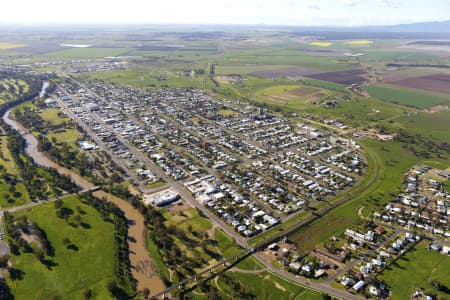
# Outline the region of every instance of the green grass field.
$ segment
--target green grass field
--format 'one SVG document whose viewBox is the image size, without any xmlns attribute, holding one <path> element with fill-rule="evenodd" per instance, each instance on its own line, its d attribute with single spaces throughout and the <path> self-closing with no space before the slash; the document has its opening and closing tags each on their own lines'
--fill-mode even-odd
<svg viewBox="0 0 450 300">
<path fill-rule="evenodd" d="M 46 121 L 52 124 L 53 125 L 59 125 L 63 123 L 63 122 L 67 122 L 70 121 L 70 118 L 66 117 L 62 117 L 57 114 L 62 112 L 61 111 L 60 109 L 44 109 L 40 114 L 41 117 Z"/>
<path fill-rule="evenodd" d="M 64 206 L 76 212 L 77 205 L 86 213 L 81 215 L 81 220 L 91 226 L 86 229 L 81 227 L 75 228 L 70 225 L 64 220 L 57 217 L 54 203 L 44 205 L 25 211 L 21 211 L 14 214 L 15 218 L 25 214 L 29 220 L 38 224 L 46 233 L 48 238 L 55 250 L 55 255 L 52 259 L 55 265 L 50 270 L 37 260 L 33 254 L 23 253 L 10 259 L 13 267 L 23 272 L 23 279 L 12 281 L 9 277 L 7 281 L 16 299 L 56 299 L 55 296 L 59 299 L 82 299 L 84 291 L 91 289 L 95 299 L 111 299 L 106 286 L 108 281 L 114 278 L 114 252 L 113 239 L 114 227 L 112 223 L 105 222 L 98 212 L 92 207 L 82 203 L 76 197 L 64 198 Z M 64 246 L 63 239 L 67 237 L 78 247 L 77 251 L 68 249 Z"/>
<path fill-rule="evenodd" d="M 450 261 L 449 257 L 427 249 L 428 241 L 422 241 L 409 252 L 386 269 L 378 278 L 386 281 L 392 292 L 392 299 L 409 299 L 414 292 L 421 289 L 430 290 L 437 294 L 444 299 L 450 295 L 436 290 L 430 283 L 430 279 L 437 279 L 449 289 L 450 287 Z"/>
<path fill-rule="evenodd" d="M 274 274 L 267 272 L 263 272 L 259 274 L 246 274 L 235 272 L 229 272 L 225 274 L 234 279 L 238 280 L 243 284 L 244 284 L 248 291 L 255 295 L 259 299 L 275 300 L 282 299 L 301 299 L 316 300 L 323 299 L 321 294 L 303 287 L 294 283 L 281 278 Z M 227 294 L 232 294 L 229 289 L 229 287 L 224 284 L 223 278 L 219 278 L 218 284 L 219 288 Z"/>
<path fill-rule="evenodd" d="M 421 109 L 426 108 L 440 104 L 449 102 L 449 98 L 435 96 L 424 93 L 410 89 L 400 88 L 382 85 L 376 86 L 369 86 L 365 87 L 372 97 L 382 100 L 398 104 L 416 107 Z"/>
</svg>

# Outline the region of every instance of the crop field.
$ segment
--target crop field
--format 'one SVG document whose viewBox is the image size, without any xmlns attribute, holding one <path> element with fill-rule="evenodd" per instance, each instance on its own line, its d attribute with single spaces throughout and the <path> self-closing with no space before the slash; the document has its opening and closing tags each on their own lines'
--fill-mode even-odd
<svg viewBox="0 0 450 300">
<path fill-rule="evenodd" d="M 259 77 L 268 79 L 272 78 L 287 77 L 297 77 L 315 74 L 319 73 L 322 71 L 313 69 L 300 67 L 289 67 L 287 68 L 273 69 L 257 71 L 250 74 L 257 77 Z"/>
<path fill-rule="evenodd" d="M 392 86 L 382 85 L 366 86 L 365 88 L 372 97 L 382 100 L 402 105 L 411 106 L 416 107 L 421 109 L 431 107 L 435 105 L 445 103 L 449 101 L 448 98 L 431 95 L 418 91 L 408 89 L 404 88 L 397 88 Z"/>
<path fill-rule="evenodd" d="M 24 213 L 23 211 L 13 214 L 17 218 L 25 214 L 29 220 L 36 223 L 46 232 L 48 239 L 55 250 L 55 255 L 51 258 L 53 267 L 48 268 L 44 265 L 31 253 L 24 253 L 11 257 L 12 267 L 24 275 L 18 279 L 6 278 L 16 299 L 52 299 L 56 297 L 63 299 L 82 299 L 84 290 L 91 289 L 95 299 L 109 299 L 109 294 L 106 283 L 114 277 L 114 252 L 113 239 L 114 225 L 103 220 L 102 216 L 92 207 L 83 203 L 77 197 L 64 198 L 64 206 L 74 212 L 82 211 L 81 220 L 90 227 L 73 227 L 65 220 L 57 217 L 55 206 L 51 203 L 33 208 Z M 68 238 L 77 247 L 71 250 L 64 245 L 64 238 Z"/>
<path fill-rule="evenodd" d="M 345 42 L 346 45 L 359 46 L 364 46 L 371 45 L 375 42 L 371 40 L 352 40 L 354 41 L 349 41 Z"/>
<path fill-rule="evenodd" d="M 350 65 L 346 62 L 342 62 L 337 58 L 324 56 L 319 59 L 304 52 L 300 49 L 289 49 L 273 47 L 262 47 L 261 49 L 241 50 L 231 51 L 215 58 L 215 62 L 219 65 L 237 65 L 241 66 L 250 65 L 282 65 L 299 66 L 304 68 L 317 69 L 325 71 L 331 71 L 346 70 L 350 69 Z"/>
<path fill-rule="evenodd" d="M 329 47 L 334 44 L 331 42 L 321 41 L 317 41 L 315 42 L 311 42 L 310 45 L 312 46 L 325 47 Z"/>
<path fill-rule="evenodd" d="M 447 64 L 449 60 L 438 55 L 431 53 L 422 51 L 390 49 L 385 48 L 381 49 L 371 48 L 364 50 L 364 56 L 360 57 L 360 60 L 367 62 L 374 60 L 386 63 L 388 62 L 397 63 L 428 64 Z"/>
<path fill-rule="evenodd" d="M 26 44 L 16 43 L 12 43 L 0 42 L 0 50 L 7 50 L 17 48 L 24 47 L 25 45 Z"/>
<path fill-rule="evenodd" d="M 43 59 L 74 59 L 81 58 L 79 59 L 90 58 L 102 58 L 110 56 L 118 56 L 123 55 L 129 51 L 129 48 L 99 48 L 89 47 L 87 48 L 72 48 L 64 50 L 54 52 L 50 52 L 45 54 L 40 57 Z"/>
<path fill-rule="evenodd" d="M 267 71 L 269 72 L 275 70 L 279 70 L 288 69 L 291 67 L 288 65 L 261 65 L 263 64 L 257 65 L 228 65 L 218 64 L 216 65 L 215 74 L 218 75 L 223 75 L 238 74 L 242 75 Z"/>
<path fill-rule="evenodd" d="M 450 74 L 434 74 L 430 75 L 421 77 L 405 79 L 391 82 L 392 84 L 418 89 L 447 94 L 450 94 Z"/>
<path fill-rule="evenodd" d="M 368 80 L 363 76 L 367 73 L 363 70 L 349 70 L 347 71 L 341 71 L 321 73 L 316 74 L 306 75 L 307 77 L 324 81 L 328 81 L 341 84 L 348 85 L 355 84 L 353 83 L 362 84 Z"/>
<path fill-rule="evenodd" d="M 430 280 L 434 279 L 438 280 L 449 289 L 450 277 L 450 259 L 446 256 L 427 249 L 426 247 L 429 242 L 423 241 L 390 266 L 378 277 L 387 282 L 389 287 L 392 291 L 392 299 L 409 299 L 414 292 L 423 288 L 427 290 L 432 290 L 445 299 L 449 294 L 432 287 Z"/>
</svg>

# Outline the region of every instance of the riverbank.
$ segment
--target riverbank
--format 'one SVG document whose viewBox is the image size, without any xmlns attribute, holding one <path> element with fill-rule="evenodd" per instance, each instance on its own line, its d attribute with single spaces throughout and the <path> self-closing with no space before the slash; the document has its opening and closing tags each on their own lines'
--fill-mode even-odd
<svg viewBox="0 0 450 300">
<path fill-rule="evenodd" d="M 137 283 L 137 289 L 141 291 L 145 288 L 149 289 L 154 293 L 164 290 L 165 287 L 163 282 L 156 272 L 151 258 L 146 247 L 146 229 L 143 216 L 128 202 L 111 194 L 102 191 L 98 191 L 92 194 L 97 198 L 104 199 L 113 203 L 119 207 L 124 212 L 129 224 L 128 229 L 128 242 L 130 263 L 133 276 Z M 93 188 L 94 184 L 83 178 L 83 177 L 71 170 L 63 167 L 53 161 L 44 153 L 38 150 L 38 142 L 35 136 L 30 133 L 18 122 L 10 118 L 11 108 L 2 117 L 6 124 L 18 131 L 26 141 L 25 153 L 34 160 L 35 163 L 43 167 L 51 168 L 55 169 L 58 173 L 69 176 L 78 187 L 83 190 L 88 190 Z"/>
</svg>

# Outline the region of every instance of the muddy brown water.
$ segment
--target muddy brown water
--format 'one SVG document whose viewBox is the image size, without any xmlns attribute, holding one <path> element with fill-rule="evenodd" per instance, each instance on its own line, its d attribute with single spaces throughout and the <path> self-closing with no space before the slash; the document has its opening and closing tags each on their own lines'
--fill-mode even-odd
<svg viewBox="0 0 450 300">
<path fill-rule="evenodd" d="M 137 282 L 137 289 L 141 292 L 144 288 L 148 288 L 152 294 L 158 293 L 164 290 L 165 286 L 162 280 L 158 275 L 153 261 L 149 255 L 146 245 L 146 230 L 143 217 L 138 210 L 133 207 L 130 203 L 107 192 L 100 190 L 93 193 L 94 196 L 100 199 L 105 199 L 115 204 L 124 212 L 129 224 L 128 230 L 129 242 L 128 240 L 130 262 L 132 274 Z M 95 185 L 78 174 L 71 170 L 63 167 L 53 161 L 44 153 L 38 150 L 38 140 L 19 123 L 9 117 L 11 110 L 8 110 L 3 117 L 4 122 L 18 131 L 26 141 L 25 153 L 35 161 L 38 165 L 55 169 L 58 173 L 70 176 L 74 183 L 82 189 L 91 189 Z"/>
</svg>

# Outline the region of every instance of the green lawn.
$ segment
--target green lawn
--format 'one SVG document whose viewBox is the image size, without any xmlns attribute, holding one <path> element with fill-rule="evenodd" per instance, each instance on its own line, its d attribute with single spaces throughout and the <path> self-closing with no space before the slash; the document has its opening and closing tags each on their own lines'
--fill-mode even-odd
<svg viewBox="0 0 450 300">
<path fill-rule="evenodd" d="M 392 292 L 392 299 L 409 299 L 412 293 L 421 288 L 432 291 L 443 297 L 442 299 L 447 299 L 450 294 L 438 291 L 430 283 L 430 279 L 437 279 L 450 290 L 450 261 L 449 257 L 426 249 L 429 241 L 422 241 L 408 253 L 386 269 L 378 278 L 386 281 Z"/>
<path fill-rule="evenodd" d="M 369 86 L 365 87 L 372 97 L 382 100 L 399 104 L 403 105 L 416 107 L 421 109 L 426 108 L 440 104 L 444 103 L 449 102 L 449 98 L 436 96 L 413 90 L 414 89 L 408 89 L 382 85 L 376 85 L 374 86 Z"/>
<path fill-rule="evenodd" d="M 61 111 L 60 109 L 44 109 L 40 114 L 41 117 L 46 121 L 52 124 L 53 125 L 59 125 L 64 122 L 68 122 L 70 119 L 71 118 L 65 117 L 61 117 L 57 114 L 62 112 Z"/>
<path fill-rule="evenodd" d="M 55 266 L 49 269 L 37 260 L 33 254 L 24 254 L 10 257 L 13 267 L 24 272 L 23 279 L 14 281 L 8 278 L 7 281 L 16 299 L 51 299 L 57 295 L 60 299 L 82 299 L 84 290 L 91 289 L 96 299 L 110 299 L 109 293 L 106 287 L 108 281 L 114 278 L 114 250 L 113 241 L 114 227 L 112 223 L 105 222 L 98 212 L 92 207 L 82 203 L 76 197 L 64 198 L 64 206 L 71 209 L 77 214 L 76 206 L 80 206 L 85 213 L 81 215 L 82 221 L 90 225 L 87 229 L 81 227 L 75 228 L 71 226 L 64 220 L 57 217 L 54 203 L 43 205 L 30 210 L 14 213 L 15 218 L 25 214 L 29 220 L 38 224 L 46 233 L 48 238 L 55 250 L 55 255 L 52 259 Z M 79 250 L 69 250 L 64 246 L 63 241 L 67 236 L 71 242 L 77 246 Z"/>
</svg>

